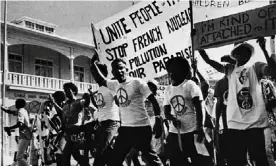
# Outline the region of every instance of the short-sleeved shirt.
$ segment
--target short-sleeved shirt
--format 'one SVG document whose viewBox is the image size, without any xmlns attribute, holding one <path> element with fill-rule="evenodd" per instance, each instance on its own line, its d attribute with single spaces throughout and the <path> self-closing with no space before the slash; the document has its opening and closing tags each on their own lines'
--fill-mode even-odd
<svg viewBox="0 0 276 166">
<path fill-rule="evenodd" d="M 144 126 L 150 126 L 149 118 L 146 111 L 145 106 L 145 100 L 151 93 L 151 92 L 146 82 L 139 78 L 134 78 L 128 77 L 126 81 L 122 83 L 120 83 L 116 80 L 108 80 L 107 83 L 107 88 L 115 92 L 118 100 L 121 119 L 121 126 L 129 126 L 133 127 Z"/>
<path fill-rule="evenodd" d="M 20 127 L 19 130 L 19 138 L 25 138 L 26 130 L 27 130 L 26 127 L 28 128 L 31 127 L 29 119 L 29 116 L 27 110 L 23 108 L 20 108 L 18 114 L 18 122 L 21 122 L 23 125 L 23 127 Z"/>
<path fill-rule="evenodd" d="M 268 126 L 268 121 L 267 114 L 265 110 L 265 105 L 262 93 L 261 87 L 259 79 L 268 74 L 267 67 L 265 63 L 258 62 L 250 66 L 245 65 L 237 67 L 238 66 L 230 66 L 230 70 L 226 68 L 226 73 L 228 77 L 229 83 L 229 89 L 227 105 L 227 124 L 229 129 L 236 129 L 243 130 L 251 128 L 262 128 Z"/>
<path fill-rule="evenodd" d="M 187 133 L 195 131 L 198 127 L 198 123 L 197 123 L 195 106 L 193 104 L 192 99 L 195 97 L 199 97 L 200 100 L 203 100 L 202 93 L 199 86 L 194 82 L 191 80 L 184 80 L 180 85 L 176 86 L 169 85 L 165 90 L 164 97 L 164 101 L 163 105 L 170 105 L 171 107 L 171 114 L 181 121 L 180 133 Z M 169 132 L 174 133 L 178 133 L 178 129 L 171 123 L 170 122 L 169 131 Z"/>
<path fill-rule="evenodd" d="M 116 94 L 115 92 L 110 90 L 106 87 L 105 86 L 101 86 L 98 91 L 98 93 L 94 96 L 96 103 L 98 107 L 97 117 L 100 122 L 102 121 L 109 120 L 120 121 L 119 109 L 115 102 L 114 97 Z"/>
</svg>

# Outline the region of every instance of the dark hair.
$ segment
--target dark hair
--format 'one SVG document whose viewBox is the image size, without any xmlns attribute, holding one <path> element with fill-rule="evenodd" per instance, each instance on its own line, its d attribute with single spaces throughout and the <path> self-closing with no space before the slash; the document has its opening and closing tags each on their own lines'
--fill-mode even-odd
<svg viewBox="0 0 276 166">
<path fill-rule="evenodd" d="M 152 92 L 152 93 L 156 94 L 154 93 L 157 93 L 157 89 L 158 89 L 157 85 L 150 81 L 148 81 L 147 84 L 150 89 Z"/>
<path fill-rule="evenodd" d="M 24 108 L 26 104 L 26 101 L 23 99 L 17 99 L 15 102 L 15 106 L 17 109 Z"/>
<path fill-rule="evenodd" d="M 189 62 L 184 58 L 182 57 L 174 57 L 170 59 L 165 63 L 166 69 L 167 71 L 170 66 L 176 66 L 180 68 L 178 69 L 182 71 L 184 76 L 186 77 L 190 75 L 191 74 Z"/>
<path fill-rule="evenodd" d="M 118 58 L 114 60 L 113 60 L 111 64 L 112 68 L 116 65 L 121 62 L 126 65 L 126 61 L 124 59 Z"/>
<path fill-rule="evenodd" d="M 191 80 L 193 81 L 198 85 L 199 84 L 199 80 L 195 77 L 192 77 Z"/>
<path fill-rule="evenodd" d="M 66 83 L 63 85 L 63 89 L 71 89 L 73 91 L 74 95 L 77 95 L 78 93 L 78 89 L 76 85 L 71 82 L 67 82 L 69 83 Z"/>
<path fill-rule="evenodd" d="M 102 74 L 103 74 L 106 78 L 108 74 L 108 70 L 106 65 L 104 64 L 99 64 L 97 65 Z"/>
<path fill-rule="evenodd" d="M 54 92 L 52 96 L 53 96 L 54 100 L 58 103 L 62 102 L 66 100 L 66 97 L 63 91 L 58 91 Z"/>
<path fill-rule="evenodd" d="M 221 57 L 221 62 L 226 62 L 231 64 L 235 64 L 237 62 L 235 60 L 230 57 L 230 55 L 225 55 Z"/>
<path fill-rule="evenodd" d="M 241 46 L 237 47 L 235 50 L 234 49 L 232 53 L 233 55 L 238 54 L 242 54 L 244 56 L 248 56 L 252 55 L 252 52 L 250 48 L 244 46 Z"/>
</svg>

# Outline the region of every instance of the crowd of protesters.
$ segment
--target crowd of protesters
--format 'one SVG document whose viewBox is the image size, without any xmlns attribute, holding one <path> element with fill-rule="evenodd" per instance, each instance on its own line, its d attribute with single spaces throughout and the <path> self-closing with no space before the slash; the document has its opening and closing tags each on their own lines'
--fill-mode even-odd
<svg viewBox="0 0 276 166">
<path fill-rule="evenodd" d="M 90 90 L 80 98 L 77 97 L 79 89 L 72 83 L 63 84 L 64 91 L 58 91 L 51 95 L 47 101 L 41 104 L 39 113 L 31 120 L 25 107 L 26 103 L 24 99 L 17 99 L 15 103 L 17 111 L 12 111 L 2 106 L 2 110 L 18 117 L 18 121 L 15 125 L 3 128 L 9 136 L 17 127 L 19 131 L 19 137 L 17 137 L 18 147 L 13 165 L 26 166 L 50 165 L 54 163 L 58 166 L 71 166 L 71 155 L 80 166 L 87 166 L 91 163 L 95 166 L 116 166 L 129 165 L 140 166 L 144 164 L 148 166 L 248 166 L 275 166 L 273 147 L 276 141 L 272 141 L 275 136 L 274 129 L 276 125 L 276 120 L 274 112 L 276 108 L 276 97 L 275 84 L 272 80 L 276 78 L 276 55 L 269 55 L 266 49 L 266 40 L 259 37 L 257 41 L 268 63 L 257 62 L 249 64 L 251 58 L 254 53 L 254 48 L 246 42 L 236 43 L 230 54 L 221 58 L 221 63 L 211 60 L 204 49 L 200 49 L 199 53 L 204 61 L 218 71 L 226 75 L 217 82 L 214 89 L 210 88 L 208 83 L 197 69 L 197 63 L 194 58 L 191 67 L 187 60 L 181 57 L 172 58 L 165 62 L 170 84 L 166 87 L 162 102 L 156 97 L 158 82 L 151 80 L 146 81 L 139 78 L 132 78 L 128 76 L 128 70 L 125 59 L 117 59 L 111 63 L 113 79 L 107 79 L 108 71 L 106 65 L 100 62 L 97 53 L 91 60 L 91 72 L 99 87 L 97 91 Z M 196 75 L 192 76 L 191 70 L 194 70 Z M 29 150 L 29 158 L 25 155 Z"/>
</svg>

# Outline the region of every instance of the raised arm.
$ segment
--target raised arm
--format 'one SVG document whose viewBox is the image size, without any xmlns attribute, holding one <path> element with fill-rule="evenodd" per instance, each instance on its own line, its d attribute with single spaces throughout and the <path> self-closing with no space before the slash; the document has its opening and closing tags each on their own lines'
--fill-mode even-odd
<svg viewBox="0 0 276 166">
<path fill-rule="evenodd" d="M 97 65 L 99 62 L 98 54 L 97 53 L 92 57 L 91 62 L 91 71 L 92 75 L 97 83 L 100 85 L 98 86 L 106 86 L 107 88 L 107 80 L 103 74 L 101 72 Z"/>
<path fill-rule="evenodd" d="M 213 60 L 211 60 L 207 54 L 204 49 L 199 49 L 201 50 L 198 50 L 200 54 L 204 61 L 218 71 L 218 72 L 225 73 L 225 70 L 223 65 Z"/>
<path fill-rule="evenodd" d="M 262 66 L 261 69 L 261 76 L 258 77 L 261 77 L 263 75 L 267 75 L 269 76 L 276 77 L 276 71 L 275 73 L 276 67 L 276 55 L 274 54 L 273 53 L 270 57 L 266 49 L 266 39 L 263 38 L 265 37 L 260 37 L 257 39 L 257 43 L 258 42 L 260 47 L 264 54 L 268 65 L 266 66 Z"/>
<path fill-rule="evenodd" d="M 204 101 L 207 96 L 208 94 L 209 85 L 208 83 L 198 70 L 197 65 L 197 60 L 195 59 L 192 63 L 192 67 L 195 71 L 199 79 L 200 83 L 201 90 L 203 95 L 203 96 Z"/>
<path fill-rule="evenodd" d="M 11 114 L 15 116 L 19 115 L 18 114 L 17 111 L 13 111 L 8 109 L 3 106 L 1 106 L 1 110 L 2 110 L 6 113 Z"/>
</svg>

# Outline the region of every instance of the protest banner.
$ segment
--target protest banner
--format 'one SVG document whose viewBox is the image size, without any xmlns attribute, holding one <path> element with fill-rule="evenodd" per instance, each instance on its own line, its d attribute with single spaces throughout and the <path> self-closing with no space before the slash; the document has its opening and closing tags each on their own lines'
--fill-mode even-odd
<svg viewBox="0 0 276 166">
<path fill-rule="evenodd" d="M 272 4 L 267 6 L 235 14 L 226 16 L 219 18 L 197 23 L 195 24 L 196 34 L 194 39 L 195 49 L 202 48 L 208 48 L 217 47 L 242 41 L 253 39 L 259 36 L 268 36 L 276 34 L 276 4 Z"/>
<path fill-rule="evenodd" d="M 193 4 L 193 7 L 198 7 L 207 8 L 205 7 L 212 8 L 226 8 L 239 6 L 249 3 L 257 1 L 255 0 L 192 0 Z"/>
<path fill-rule="evenodd" d="M 108 66 L 108 70 L 111 71 L 111 62 L 117 58 L 123 58 L 126 60 L 129 71 L 129 75 L 132 77 L 138 77 L 148 79 L 156 78 L 165 74 L 165 62 L 172 57 L 181 56 L 190 61 L 192 53 L 190 34 L 191 24 L 189 1 L 169 1 L 143 1 L 113 16 L 102 21 L 94 26 L 94 32 L 100 56 L 100 61 Z M 109 78 L 112 76 L 109 72 Z"/>
</svg>

